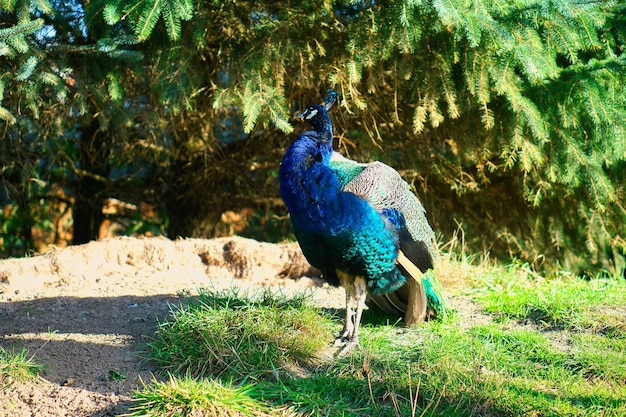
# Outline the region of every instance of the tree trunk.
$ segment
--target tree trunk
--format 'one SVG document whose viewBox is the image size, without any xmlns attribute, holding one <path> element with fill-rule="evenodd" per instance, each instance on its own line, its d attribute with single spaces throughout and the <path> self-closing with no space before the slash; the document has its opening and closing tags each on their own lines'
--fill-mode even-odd
<svg viewBox="0 0 626 417">
<path fill-rule="evenodd" d="M 20 191 L 17 197 L 18 209 L 18 216 L 20 228 L 20 233 L 23 243 L 23 253 L 17 254 L 20 256 L 29 254 L 34 248 L 34 242 L 32 233 L 32 229 L 34 222 L 31 212 L 30 206 L 27 195 L 28 191 L 27 187 L 26 187 Z"/>
<path fill-rule="evenodd" d="M 91 124 L 82 128 L 79 156 L 80 175 L 74 187 L 75 202 L 73 209 L 73 244 L 82 244 L 97 239 L 100 225 L 104 218 L 102 209 L 106 195 L 108 168 L 105 148 L 97 119 L 94 119 Z"/>
<path fill-rule="evenodd" d="M 77 196 L 73 212 L 73 233 L 72 244 L 82 244 L 98 238 L 98 233 L 101 222 L 104 218 L 102 212 L 103 198 L 100 192 L 102 186 L 100 182 L 88 177 L 84 177 L 77 183 Z"/>
</svg>

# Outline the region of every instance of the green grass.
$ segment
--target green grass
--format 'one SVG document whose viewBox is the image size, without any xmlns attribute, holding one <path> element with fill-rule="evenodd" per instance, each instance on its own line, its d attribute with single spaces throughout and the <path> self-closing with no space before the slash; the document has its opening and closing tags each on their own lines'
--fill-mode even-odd
<svg viewBox="0 0 626 417">
<path fill-rule="evenodd" d="M 622 335 L 626 333 L 626 323 L 624 319 L 626 312 L 626 283 L 623 279 L 599 278 L 590 281 L 568 276 L 550 279 L 530 275 L 525 279 L 520 279 L 515 267 L 503 273 L 488 274 L 482 278 L 482 287 L 475 292 L 480 303 L 484 306 L 485 310 L 505 319 L 518 319 L 545 327 L 555 327 L 571 329 L 588 329 L 601 332 L 615 332 Z"/>
<path fill-rule="evenodd" d="M 323 359 L 319 357 L 340 327 L 340 321 L 309 305 L 305 297 L 290 300 L 270 294 L 204 293 L 177 310 L 163 323 L 150 347 L 152 359 L 171 376 L 168 382 L 153 382 L 135 394 L 134 416 L 181 416 L 185 415 L 228 416 L 288 415 L 299 416 L 626 416 L 626 316 L 626 281 L 617 279 L 580 280 L 569 276 L 547 280 L 517 268 L 482 268 L 472 278 L 473 287 L 462 289 L 493 315 L 494 321 L 474 323 L 457 313 L 441 321 L 431 321 L 413 329 L 404 329 L 367 316 L 361 334 L 362 347 L 341 358 Z"/>
<path fill-rule="evenodd" d="M 295 366 L 309 362 L 325 347 L 332 334 L 333 322 L 305 302 L 305 296 L 289 299 L 264 291 L 254 294 L 240 294 L 235 292 L 217 293 L 203 291 L 186 305 L 173 312 L 171 319 L 159 325 L 157 337 L 149 344 L 153 360 L 165 370 L 176 375 L 189 375 L 194 377 L 211 376 L 240 381 L 275 378 Z"/>
<path fill-rule="evenodd" d="M 34 363 L 31 357 L 28 357 L 27 351 L 24 349 L 18 352 L 10 352 L 0 346 L 0 387 L 10 385 L 15 382 L 19 382 L 34 379 L 34 378 L 42 367 L 42 366 Z"/>
<path fill-rule="evenodd" d="M 215 380 L 201 380 L 189 377 L 178 378 L 170 377 L 169 382 L 156 381 L 147 389 L 137 392 L 134 400 L 140 405 L 130 410 L 137 415 L 144 415 L 142 410 L 150 410 L 148 415 L 169 416 L 194 416 L 198 415 L 215 416 L 270 416 L 271 407 L 255 398 L 254 386 L 235 386 L 223 384 Z M 281 414 L 282 410 L 275 409 L 275 415 Z"/>
<path fill-rule="evenodd" d="M 454 345 L 458 352 L 449 356 L 465 366 L 437 367 L 430 374 L 438 374 L 441 381 L 448 379 L 450 403 L 464 404 L 461 415 L 466 415 L 477 409 L 487 407 L 487 415 L 583 415 L 601 415 L 612 402 L 621 411 L 609 412 L 604 415 L 621 415 L 626 409 L 626 405 L 620 398 L 625 398 L 624 377 L 622 370 L 613 375 L 597 373 L 599 369 L 618 364 L 625 356 L 619 351 L 607 352 L 606 358 L 596 358 L 590 363 L 588 354 L 574 346 L 569 353 L 559 351 L 546 336 L 533 330 L 507 329 L 498 324 L 476 326 L 467 332 L 456 334 L 452 331 L 439 343 Z M 457 350 L 467 350 L 462 354 Z"/>
</svg>

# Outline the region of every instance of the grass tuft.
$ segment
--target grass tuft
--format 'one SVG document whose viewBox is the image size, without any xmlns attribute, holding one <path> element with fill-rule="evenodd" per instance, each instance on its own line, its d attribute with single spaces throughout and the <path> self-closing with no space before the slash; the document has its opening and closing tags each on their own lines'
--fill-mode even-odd
<svg viewBox="0 0 626 417">
<path fill-rule="evenodd" d="M 283 415 L 292 415 L 287 409 L 282 410 L 272 409 L 265 403 L 255 398 L 254 392 L 255 388 L 251 385 L 239 386 L 226 385 L 214 380 L 195 379 L 187 376 L 180 378 L 170 376 L 168 381 L 153 381 L 151 385 L 135 393 L 134 400 L 136 404 L 127 416 L 158 417 L 194 416 L 217 417 L 246 416 L 259 417 Z"/>
<path fill-rule="evenodd" d="M 42 367 L 42 366 L 34 363 L 32 357 L 28 357 L 27 351 L 24 349 L 18 352 L 10 352 L 0 346 L 0 386 L 5 386 L 13 384 L 15 382 L 20 382 L 34 379 L 34 378 Z"/>
<path fill-rule="evenodd" d="M 265 291 L 253 294 L 241 294 L 233 290 L 219 293 L 203 291 L 186 305 L 173 312 L 172 317 L 159 325 L 157 336 L 149 345 L 153 360 L 165 370 L 178 375 L 188 374 L 194 377 L 219 377 L 223 379 L 238 381 L 277 378 L 313 361 L 331 338 L 334 325 L 330 319 L 320 315 L 319 311 L 308 305 L 302 296 L 290 299 Z"/>
</svg>

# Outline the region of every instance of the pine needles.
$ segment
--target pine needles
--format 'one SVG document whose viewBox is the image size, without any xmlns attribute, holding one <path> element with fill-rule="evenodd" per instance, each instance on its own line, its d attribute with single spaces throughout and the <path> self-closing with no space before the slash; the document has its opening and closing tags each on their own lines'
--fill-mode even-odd
<svg viewBox="0 0 626 417">
<path fill-rule="evenodd" d="M 78 120 L 96 120 L 115 137 L 154 137 L 163 155 L 173 157 L 160 167 L 187 167 L 196 164 L 217 168 L 198 177 L 231 174 L 219 182 L 242 184 L 246 178 L 272 174 L 257 167 L 271 165 L 293 129 L 289 114 L 315 100 L 330 86 L 342 92 L 344 100 L 335 120 L 341 148 L 364 160 L 372 156 L 414 173 L 418 188 L 432 187 L 434 207 L 450 207 L 442 216 L 479 223 L 486 217 L 493 221 L 471 226 L 476 242 L 486 242 L 500 254 L 557 259 L 570 268 L 615 268 L 614 261 L 602 249 L 608 241 L 612 253 L 623 257 L 625 213 L 621 196 L 626 149 L 626 68 L 623 51 L 626 40 L 625 6 L 617 1 L 527 0 L 516 2 L 470 0 L 331 2 L 295 4 L 270 2 L 195 2 L 191 0 L 98 0 L 85 3 L 76 15 L 67 12 L 63 3 L 8 1 L 0 3 L 0 10 L 16 23 L 0 28 L 0 52 L 8 66 L 0 76 L 0 118 L 12 127 L 6 134 L 20 138 L 20 130 L 36 133 L 43 152 L 34 159 L 50 159 L 49 138 L 71 130 Z M 268 146 L 258 146 L 254 162 L 220 147 L 221 124 L 236 124 L 235 135 L 242 140 L 262 138 Z M 511 206 L 501 211 L 499 184 L 506 181 Z M 237 172 L 218 166 L 227 154 L 244 167 Z M 606 219 L 599 235 L 586 220 L 599 216 Z M 522 213 L 519 229 L 506 218 L 511 211 Z M 61 175 L 63 184 L 74 175 L 68 167 Z M 69 167 L 86 165 L 69 155 Z M 183 173 L 177 170 L 160 178 L 180 178 Z M 196 195 L 198 183 L 180 195 Z M 170 198 L 152 190 L 145 192 L 164 200 Z M 513 235 L 519 247 L 500 237 Z M 268 185 L 258 195 L 277 192 Z M 25 142 L 17 153 L 30 153 Z M 160 189 L 179 189 L 179 182 Z M 574 260 L 581 247 L 588 252 Z M 112 140 L 111 149 L 124 148 Z M 6 166 L 15 158 L 7 153 Z M 184 233 L 199 233 L 192 226 Z M 167 150 L 158 140 L 170 142 Z M 193 222 L 172 220 L 170 224 Z M 250 192 L 242 187 L 237 194 Z M 453 233 L 453 224 L 444 233 Z"/>
</svg>

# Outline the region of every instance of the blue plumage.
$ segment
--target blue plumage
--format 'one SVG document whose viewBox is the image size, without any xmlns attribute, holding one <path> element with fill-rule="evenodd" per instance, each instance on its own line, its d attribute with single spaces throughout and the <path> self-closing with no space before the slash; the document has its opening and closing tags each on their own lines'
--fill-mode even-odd
<svg viewBox="0 0 626 417">
<path fill-rule="evenodd" d="M 395 262 L 397 255 L 397 237 L 391 227 L 367 201 L 350 192 L 341 191 L 342 185 L 330 165 L 332 134 L 326 127 L 318 127 L 322 131 L 309 131 L 301 134 L 293 145 L 286 152 L 280 169 L 281 193 L 290 213 L 296 236 L 305 255 L 311 264 L 320 269 L 331 283 L 338 285 L 337 270 L 364 277 L 370 292 L 392 292 L 404 283 L 405 278 L 398 272 Z M 326 110 L 319 106 L 320 115 L 327 115 Z"/>
<path fill-rule="evenodd" d="M 378 173 L 381 168 L 374 164 L 360 164 L 341 157 L 332 148 L 332 124 L 327 111 L 337 98 L 331 92 L 323 105 L 312 105 L 297 116 L 312 126 L 313 130 L 302 133 L 284 154 L 280 169 L 280 191 L 290 214 L 295 233 L 303 253 L 311 264 L 321 270 L 325 279 L 334 286 L 341 285 L 346 289 L 346 322 L 340 338 L 343 342 L 358 343 L 358 328 L 362 311 L 368 293 L 372 296 L 391 293 L 403 286 L 409 277 L 416 273 L 399 263 L 399 259 L 408 259 L 400 252 L 405 251 L 413 264 L 423 263 L 422 267 L 432 268 L 431 242 L 425 243 L 421 239 L 431 239 L 432 230 L 426 221 L 426 229 L 422 220 L 415 221 L 404 216 L 414 208 L 423 215 L 423 208 L 414 195 L 408 191 L 418 204 L 415 208 L 413 200 L 403 204 L 404 189 L 399 187 L 400 199 L 386 188 L 398 181 L 406 185 L 395 171 L 380 162 L 383 170 L 390 169 L 397 177 L 391 175 L 389 181 L 374 180 L 368 173 Z"/>
</svg>

